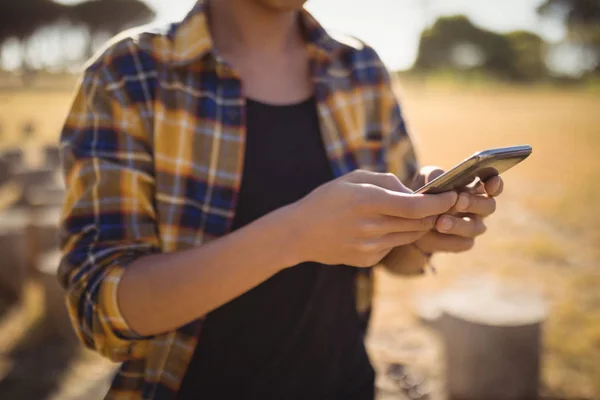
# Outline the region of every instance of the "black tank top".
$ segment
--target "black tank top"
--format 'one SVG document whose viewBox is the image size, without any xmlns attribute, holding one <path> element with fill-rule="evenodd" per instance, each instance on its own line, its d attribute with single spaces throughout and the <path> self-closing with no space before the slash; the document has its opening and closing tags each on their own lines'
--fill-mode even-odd
<svg viewBox="0 0 600 400">
<path fill-rule="evenodd" d="M 329 266 L 316 263 L 304 263 L 283 271 L 246 293 L 210 313 L 206 318 L 193 359 L 183 380 L 178 399 L 287 399 L 373 399 L 374 375 L 363 344 L 363 336 L 355 306 L 354 283 L 355 269 L 347 266 Z M 274 210 L 298 200 L 333 178 L 320 133 L 315 100 L 310 99 L 299 104 L 280 106 L 269 105 L 247 100 L 247 138 L 243 177 L 233 228 L 237 229 Z"/>
</svg>

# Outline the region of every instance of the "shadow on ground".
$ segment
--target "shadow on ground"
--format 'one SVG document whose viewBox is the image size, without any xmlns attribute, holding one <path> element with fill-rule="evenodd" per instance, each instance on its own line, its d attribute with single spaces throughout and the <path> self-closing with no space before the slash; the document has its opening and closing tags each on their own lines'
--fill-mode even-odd
<svg viewBox="0 0 600 400">
<path fill-rule="evenodd" d="M 0 378 L 0 399 L 36 400 L 46 399 L 56 391 L 63 376 L 68 373 L 71 362 L 77 357 L 81 350 L 78 344 L 61 340 L 45 333 L 45 324 L 41 321 L 29 330 L 26 335 L 22 337 L 14 348 L 7 354 L 0 355 L 6 359 L 8 368 Z"/>
</svg>

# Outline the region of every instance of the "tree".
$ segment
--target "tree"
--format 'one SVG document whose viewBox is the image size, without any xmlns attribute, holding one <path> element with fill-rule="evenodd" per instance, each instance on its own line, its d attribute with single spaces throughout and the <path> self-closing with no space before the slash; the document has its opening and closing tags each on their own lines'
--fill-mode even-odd
<svg viewBox="0 0 600 400">
<path fill-rule="evenodd" d="M 102 33 L 113 35 L 124 29 L 147 22 L 154 18 L 155 14 L 146 4 L 136 0 L 91 0 L 73 6 L 69 15 L 71 20 L 84 25 L 89 29 L 91 39 Z M 92 49 L 91 43 L 87 53 L 91 53 Z"/>
<path fill-rule="evenodd" d="M 547 73 L 544 60 L 545 48 L 543 40 L 538 36 L 532 33 L 523 31 L 515 32 L 505 35 L 480 28 L 476 26 L 464 15 L 439 18 L 433 25 L 422 33 L 416 62 L 414 68 L 418 70 L 427 71 L 443 69 L 474 71 L 482 71 L 498 79 L 521 81 L 529 81 L 541 78 Z"/>
<path fill-rule="evenodd" d="M 581 45 L 593 54 L 596 60 L 593 68 L 596 73 L 600 73 L 600 0 L 546 0 L 538 7 L 538 12 L 543 15 L 558 17 L 563 19 L 568 30 L 568 41 Z"/>
<path fill-rule="evenodd" d="M 548 69 L 545 62 L 546 48 L 546 44 L 541 37 L 533 33 L 526 31 L 514 31 L 505 35 L 508 39 L 513 53 L 512 68 L 517 79 L 521 81 L 535 81 L 548 75 Z"/>
<path fill-rule="evenodd" d="M 115 34 L 121 30 L 131 26 L 147 22 L 153 18 L 155 14 L 146 4 L 138 0 L 91 0 L 72 5 L 60 4 L 50 0 L 22 0 L 16 1 L 0 0 L 0 45 L 8 39 L 13 37 L 19 40 L 22 44 L 26 44 L 27 39 L 42 27 L 54 25 L 61 21 L 67 21 L 75 25 L 81 25 L 87 27 L 90 33 L 90 40 L 100 33 Z"/>
</svg>

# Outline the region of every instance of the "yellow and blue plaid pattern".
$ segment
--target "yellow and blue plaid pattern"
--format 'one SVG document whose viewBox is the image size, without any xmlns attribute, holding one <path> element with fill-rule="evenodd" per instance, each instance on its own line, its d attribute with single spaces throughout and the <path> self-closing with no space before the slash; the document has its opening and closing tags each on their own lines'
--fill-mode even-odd
<svg viewBox="0 0 600 400">
<path fill-rule="evenodd" d="M 152 337 L 142 337 L 131 329 L 119 311 L 116 292 L 128 264 L 137 258 L 153 253 L 178 251 L 205 243 L 228 233 L 231 227 L 241 181 L 245 138 L 245 103 L 239 78 L 213 50 L 204 4 L 201 0 L 181 23 L 129 32 L 115 39 L 107 49 L 87 66 L 61 136 L 67 194 L 64 205 L 61 232 L 62 260 L 58 275 L 67 292 L 67 303 L 74 327 L 83 344 L 122 364 L 107 399 L 174 399 L 192 355 L 202 326 L 202 318 L 175 331 Z M 386 69 L 372 49 L 353 39 L 334 39 L 304 10 L 300 15 L 309 51 L 323 139 L 335 177 L 359 168 L 382 172 L 391 169 L 403 180 L 410 179 L 416 170 L 416 159 Z M 371 270 L 363 270 L 357 281 L 357 307 L 365 317 L 370 311 L 372 291 Z"/>
</svg>

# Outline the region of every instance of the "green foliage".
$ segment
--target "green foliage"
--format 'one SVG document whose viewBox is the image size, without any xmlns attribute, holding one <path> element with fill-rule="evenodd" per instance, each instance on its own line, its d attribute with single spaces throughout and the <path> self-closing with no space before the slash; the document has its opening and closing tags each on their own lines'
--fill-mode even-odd
<svg viewBox="0 0 600 400">
<path fill-rule="evenodd" d="M 597 26 L 600 22 L 600 2 L 597 0 L 547 0 L 538 7 L 538 12 L 544 15 L 551 15 L 551 14 L 563 16 L 568 27 L 572 28 L 584 26 L 589 27 Z"/>
<path fill-rule="evenodd" d="M 545 43 L 541 38 L 533 33 L 524 31 L 511 32 L 505 35 L 483 29 L 476 26 L 466 17 L 462 15 L 439 18 L 432 27 L 425 30 L 421 37 L 417 59 L 414 68 L 418 71 L 437 71 L 441 70 L 468 71 L 482 71 L 498 79 L 527 82 L 543 79 L 547 74 L 547 69 L 544 61 L 545 53 Z"/>
<path fill-rule="evenodd" d="M 590 50 L 595 54 L 596 60 L 594 71 L 596 75 L 600 75 L 600 0 L 547 0 L 539 6 L 538 11 L 541 15 L 558 17 L 563 19 L 568 30 L 568 40 L 583 46 Z"/>
<path fill-rule="evenodd" d="M 546 47 L 545 42 L 537 35 L 527 31 L 517 31 L 506 34 L 506 37 L 509 42 L 513 54 L 512 67 L 520 79 L 526 81 L 533 81 L 538 80 L 546 76 L 548 72 L 544 59 Z"/>
</svg>

